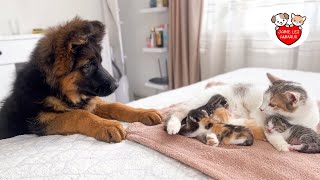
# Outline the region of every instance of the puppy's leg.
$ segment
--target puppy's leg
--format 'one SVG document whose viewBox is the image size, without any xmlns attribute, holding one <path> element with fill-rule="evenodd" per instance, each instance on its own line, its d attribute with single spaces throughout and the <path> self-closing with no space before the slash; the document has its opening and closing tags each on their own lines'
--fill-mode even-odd
<svg viewBox="0 0 320 180">
<path fill-rule="evenodd" d="M 161 113 L 156 110 L 152 109 L 147 109 L 135 108 L 121 104 L 122 103 L 111 103 L 99 102 L 93 112 L 95 114 L 98 116 L 103 118 L 114 119 L 126 122 L 140 122 L 147 125 L 153 125 L 160 124 L 162 119 Z"/>
<path fill-rule="evenodd" d="M 108 142 L 119 142 L 125 138 L 126 134 L 125 130 L 122 125 L 118 122 L 101 118 L 87 111 L 83 110 L 75 110 L 70 112 L 60 113 L 40 113 L 38 117 L 40 122 L 46 125 L 45 134 L 48 135 L 59 134 L 63 135 L 72 134 L 80 134 L 88 136 L 93 137 L 98 140 Z"/>
</svg>

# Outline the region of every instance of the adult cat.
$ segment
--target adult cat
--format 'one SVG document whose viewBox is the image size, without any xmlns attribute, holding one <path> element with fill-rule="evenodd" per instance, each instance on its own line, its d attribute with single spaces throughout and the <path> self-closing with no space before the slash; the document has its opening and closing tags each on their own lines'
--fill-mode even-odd
<svg viewBox="0 0 320 180">
<path fill-rule="evenodd" d="M 271 86 L 267 87 L 260 85 L 247 84 L 225 85 L 218 86 L 204 90 L 199 95 L 180 105 L 179 110 L 175 112 L 167 122 L 167 130 L 168 134 L 177 134 L 181 127 L 181 120 L 186 117 L 189 111 L 202 106 L 207 103 L 212 96 L 216 94 L 220 94 L 225 97 L 229 104 L 229 109 L 236 118 L 229 123 L 239 125 L 245 125 L 245 120 L 250 119 L 254 119 L 259 127 L 264 128 L 264 124 L 265 120 L 269 115 L 278 114 L 282 115 L 288 119 L 291 123 L 305 126 L 315 130 L 317 125 L 319 122 L 319 113 L 316 101 L 302 88 L 301 84 L 289 81 L 282 80 L 268 73 L 267 76 L 271 82 Z M 279 151 L 289 151 L 290 146 L 283 137 L 277 134 L 270 134 L 265 131 L 266 139 Z M 206 130 L 200 128 L 193 133 L 196 137 L 198 131 L 200 135 Z"/>
</svg>

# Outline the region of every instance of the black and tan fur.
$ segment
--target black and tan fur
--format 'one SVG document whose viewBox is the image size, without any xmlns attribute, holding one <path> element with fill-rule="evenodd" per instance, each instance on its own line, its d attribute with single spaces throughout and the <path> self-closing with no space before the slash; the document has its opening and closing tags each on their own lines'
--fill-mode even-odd
<svg viewBox="0 0 320 180">
<path fill-rule="evenodd" d="M 97 21 L 89 21 L 76 18 L 71 21 L 63 25 L 55 27 L 49 29 L 47 34 L 39 41 L 30 58 L 30 60 L 18 74 L 13 86 L 12 92 L 2 105 L 0 113 L 1 124 L 5 125 L 3 130 L 0 133 L 0 138 L 6 138 L 18 135 L 32 133 L 39 135 L 45 135 L 58 134 L 65 135 L 78 133 L 92 137 L 105 142 L 119 142 L 126 137 L 126 133 L 121 124 L 113 119 L 128 122 L 141 122 L 148 125 L 160 124 L 161 120 L 161 115 L 155 110 L 149 110 L 132 108 L 119 103 L 108 103 L 101 100 L 98 96 L 106 96 L 114 92 L 118 86 L 116 81 L 113 78 L 102 66 L 101 50 L 102 48 L 101 44 L 105 32 L 103 24 Z"/>
</svg>

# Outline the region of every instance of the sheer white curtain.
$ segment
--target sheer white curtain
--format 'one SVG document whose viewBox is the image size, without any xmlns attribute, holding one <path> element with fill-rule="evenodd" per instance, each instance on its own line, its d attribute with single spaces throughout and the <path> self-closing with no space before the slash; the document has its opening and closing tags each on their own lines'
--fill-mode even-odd
<svg viewBox="0 0 320 180">
<path fill-rule="evenodd" d="M 263 0 L 205 0 L 200 47 L 201 55 L 201 75 L 203 80 L 214 75 L 244 67 L 263 67 L 287 69 L 296 69 L 300 70 L 320 72 L 320 1 L 312 0 L 306 1 L 298 0 Z M 310 26 L 310 32 L 306 41 L 301 45 L 294 48 L 282 48 L 275 44 L 270 38 L 268 32 L 268 28 L 273 12 L 285 12 L 289 9 L 304 11 L 302 12 L 307 16 Z"/>
</svg>

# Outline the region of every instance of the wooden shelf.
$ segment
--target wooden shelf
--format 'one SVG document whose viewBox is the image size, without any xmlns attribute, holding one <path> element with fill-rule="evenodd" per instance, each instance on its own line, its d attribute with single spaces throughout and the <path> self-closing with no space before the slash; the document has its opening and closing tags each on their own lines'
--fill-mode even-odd
<svg viewBox="0 0 320 180">
<path fill-rule="evenodd" d="M 165 53 L 169 50 L 166 48 L 143 48 L 143 52 L 148 53 Z"/>
<path fill-rule="evenodd" d="M 150 8 L 142 9 L 141 8 L 140 13 L 146 14 L 144 13 L 160 13 L 167 12 L 168 11 L 168 7 L 154 7 L 156 8 Z"/>
<path fill-rule="evenodd" d="M 148 82 L 145 83 L 145 86 L 151 88 L 161 90 L 168 90 L 168 85 L 161 85 L 153 83 L 152 83 L 148 81 Z"/>
</svg>

